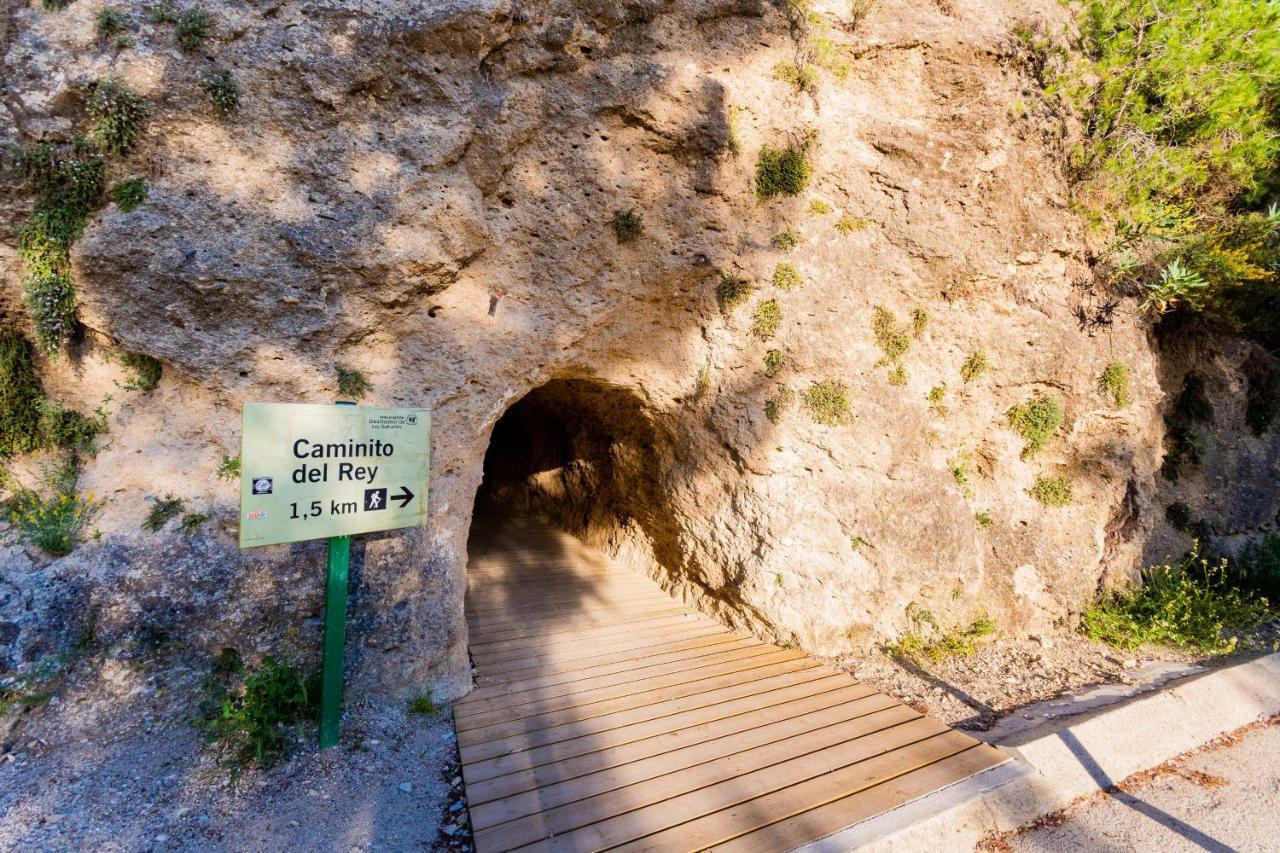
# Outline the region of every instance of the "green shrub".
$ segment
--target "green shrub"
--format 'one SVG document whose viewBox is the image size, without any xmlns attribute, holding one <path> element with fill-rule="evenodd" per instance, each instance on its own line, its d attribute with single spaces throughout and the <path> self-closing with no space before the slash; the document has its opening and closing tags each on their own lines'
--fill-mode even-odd
<svg viewBox="0 0 1280 853">
<path fill-rule="evenodd" d="M 632 208 L 625 211 L 618 210 L 613 213 L 611 224 L 618 244 L 623 244 L 633 242 L 643 234 L 643 224 L 641 215 Z"/>
<path fill-rule="evenodd" d="M 431 693 L 427 692 L 417 696 L 411 700 L 408 705 L 408 711 L 413 714 L 426 715 L 434 714 L 437 709 Z"/>
<path fill-rule="evenodd" d="M 1251 629 L 1270 615 L 1267 600 L 1232 587 L 1224 561 L 1212 566 L 1194 551 L 1179 562 L 1149 567 L 1142 573 L 1141 584 L 1131 589 L 1115 591 L 1105 596 L 1082 616 L 1081 631 L 1091 639 L 1126 649 L 1133 649 L 1148 644 L 1190 648 L 1205 652 L 1227 653 L 1237 648 L 1238 639 L 1231 633 Z"/>
<path fill-rule="evenodd" d="M 782 308 L 774 298 L 760 302 L 753 312 L 752 332 L 759 340 L 768 340 L 775 335 L 781 323 L 783 316 Z"/>
<path fill-rule="evenodd" d="M 888 379 L 891 385 L 898 386 L 905 386 L 908 382 L 908 375 L 904 365 L 900 362 L 896 362 L 891 368 L 888 374 Z"/>
<path fill-rule="evenodd" d="M 717 302 L 723 314 L 727 314 L 747 301 L 754 291 L 754 287 L 747 280 L 734 277 L 723 272 L 716 289 Z"/>
<path fill-rule="evenodd" d="M 966 451 L 961 451 L 956 458 L 948 461 L 948 467 L 957 485 L 966 499 L 972 499 L 973 493 L 968 474 L 969 456 Z"/>
<path fill-rule="evenodd" d="M 175 35 L 180 46 L 184 51 L 191 52 L 199 50 L 204 44 L 210 34 L 211 28 L 211 21 L 207 13 L 202 8 L 196 7 L 183 12 L 175 18 Z"/>
<path fill-rule="evenodd" d="M 149 112 L 146 102 L 121 83 L 109 80 L 99 80 L 91 84 L 86 102 L 86 110 L 94 121 L 89 134 L 105 152 L 117 157 L 123 157 L 135 146 Z"/>
<path fill-rule="evenodd" d="M 59 447 L 73 452 L 93 456 L 97 453 L 96 438 L 108 431 L 108 413 L 104 407 L 111 398 L 107 396 L 91 417 L 46 398 L 41 401 L 40 441 L 42 447 Z"/>
<path fill-rule="evenodd" d="M 1086 119 L 1087 144 L 1074 154 L 1075 167 L 1084 178 L 1077 197 L 1099 220 L 1116 223 L 1112 267 L 1115 278 L 1150 289 L 1147 307 L 1158 312 L 1176 307 L 1207 313 L 1233 327 L 1270 337 L 1280 331 L 1280 306 L 1275 297 L 1277 264 L 1280 260 L 1280 216 L 1272 222 L 1262 209 L 1277 189 L 1276 163 L 1280 161 L 1280 115 L 1275 108 L 1276 91 L 1280 89 L 1280 5 L 1249 0 L 1228 0 L 1207 4 L 1191 0 L 1171 0 L 1157 4 L 1141 0 L 1085 0 L 1079 25 L 1087 57 L 1075 78 Z"/>
<path fill-rule="evenodd" d="M 945 402 L 947 391 L 945 384 L 932 387 L 929 391 L 927 397 L 931 410 L 943 418 L 949 413 L 949 409 Z"/>
<path fill-rule="evenodd" d="M 803 280 L 798 270 L 792 263 L 779 263 L 775 268 L 772 279 L 773 286 L 785 291 L 789 291 L 799 287 L 803 284 Z"/>
<path fill-rule="evenodd" d="M 816 93 L 818 80 L 816 68 L 805 62 L 782 61 L 776 64 L 773 71 L 774 77 L 789 85 L 798 93 Z"/>
<path fill-rule="evenodd" d="M 782 416 L 791 405 L 794 400 L 794 392 L 788 387 L 782 386 L 775 396 L 765 402 L 765 414 L 769 421 L 775 425 L 781 422 Z"/>
<path fill-rule="evenodd" d="M 95 18 L 95 26 L 97 35 L 100 41 L 113 41 L 120 47 L 128 46 L 129 41 L 124 34 L 128 24 L 128 18 L 125 12 L 115 7 L 105 6 L 100 8 Z"/>
<path fill-rule="evenodd" d="M 1063 422 L 1064 413 L 1061 404 L 1056 398 L 1036 395 L 1022 404 L 1012 407 L 1007 414 L 1009 424 L 1023 437 L 1025 444 L 1022 457 L 1029 458 L 1044 448 Z"/>
<path fill-rule="evenodd" d="M 25 491 L 18 494 L 9 507 L 9 519 L 22 539 L 34 545 L 52 556 L 64 556 L 72 552 L 81 541 L 84 528 L 97 508 L 92 493 L 82 496 L 75 491 L 74 480 L 68 488 L 65 483 L 48 499 L 33 491 Z"/>
<path fill-rule="evenodd" d="M 152 532 L 160 532 L 168 522 L 182 514 L 185 507 L 183 500 L 167 493 L 165 496 L 154 500 L 148 513 L 142 524 L 143 529 Z"/>
<path fill-rule="evenodd" d="M 218 116 L 224 118 L 237 109 L 239 105 L 240 95 L 240 90 L 228 70 L 220 69 L 209 72 L 201 81 L 200 85 L 209 98 Z"/>
<path fill-rule="evenodd" d="M 335 367 L 338 391 L 339 396 L 346 397 L 356 400 L 363 398 L 371 389 L 371 385 L 360 370 L 337 363 Z"/>
<path fill-rule="evenodd" d="M 920 338 L 923 334 L 927 327 L 929 318 L 926 310 L 922 308 L 917 308 L 912 311 L 912 333 L 915 338 Z"/>
<path fill-rule="evenodd" d="M 771 349 L 765 353 L 764 362 L 766 375 L 772 377 L 778 374 L 784 366 L 785 358 L 782 352 L 777 349 Z"/>
<path fill-rule="evenodd" d="M 993 523 L 993 520 L 989 513 L 985 511 L 979 511 L 974 514 L 975 521 L 979 528 L 985 529 L 991 527 Z"/>
<path fill-rule="evenodd" d="M 890 655 L 920 662 L 925 659 L 938 663 L 948 658 L 967 656 L 976 653 L 978 640 L 993 633 L 996 626 L 994 621 L 984 617 L 978 618 L 966 628 L 941 631 L 931 614 L 927 610 L 919 609 L 915 612 L 914 629 L 906 633 L 895 643 L 888 646 L 887 651 Z M 913 615 L 909 606 L 909 615 Z"/>
<path fill-rule="evenodd" d="M 270 767 L 288 755 L 303 723 L 315 719 L 319 706 L 319 677 L 304 677 L 297 663 L 272 654 L 264 658 L 259 667 L 246 671 L 237 666 L 229 672 L 221 667 L 205 681 L 205 696 L 201 703 L 200 723 L 209 741 L 218 745 L 227 752 L 234 776 L 250 765 Z"/>
<path fill-rule="evenodd" d="M 981 349 L 971 354 L 962 365 L 960 371 L 962 379 L 966 383 L 970 382 L 978 378 L 989 369 L 989 365 L 986 354 Z"/>
<path fill-rule="evenodd" d="M 223 458 L 216 471 L 218 478 L 227 481 L 238 479 L 241 473 L 241 460 L 239 454 L 233 457 L 224 455 Z"/>
<path fill-rule="evenodd" d="M 814 197 L 810 203 L 809 209 L 811 213 L 821 216 L 826 215 L 832 212 L 832 207 L 824 200 L 820 198 Z"/>
<path fill-rule="evenodd" d="M 207 514 L 198 512 L 185 514 L 182 518 L 179 528 L 184 533 L 192 533 L 199 529 L 209 518 Z"/>
<path fill-rule="evenodd" d="M 1063 476 L 1053 477 L 1047 477 L 1039 476 L 1035 481 L 1029 492 L 1035 499 L 1045 506 L 1056 507 L 1062 507 L 1070 504 L 1073 497 L 1072 485 L 1069 479 Z"/>
<path fill-rule="evenodd" d="M 112 189 L 112 197 L 121 212 L 129 213 L 136 209 L 146 198 L 148 191 L 147 185 L 140 179 L 132 178 L 118 182 Z"/>
<path fill-rule="evenodd" d="M 18 330 L 6 329 L 0 332 L 0 460 L 16 454 L 33 452 L 41 447 L 40 420 L 44 392 L 35 368 L 33 346 Z"/>
<path fill-rule="evenodd" d="M 848 7 L 848 12 L 845 23 L 845 28 L 850 32 L 854 32 L 876 9 L 878 5 L 878 0 L 849 0 Z"/>
<path fill-rule="evenodd" d="M 798 231 L 788 226 L 787 228 L 775 235 L 770 241 L 773 248 L 783 251 L 789 250 L 799 244 L 801 237 Z"/>
<path fill-rule="evenodd" d="M 803 394 L 803 405 L 813 423 L 824 425 L 833 426 L 846 423 L 850 417 L 850 406 L 847 387 L 842 383 L 831 380 L 825 380 L 812 384 Z"/>
<path fill-rule="evenodd" d="M 125 353 L 120 359 L 123 366 L 131 372 L 123 387 L 127 390 L 136 390 L 146 392 L 153 390 L 158 384 L 162 374 L 162 365 L 158 360 L 145 354 Z"/>
<path fill-rule="evenodd" d="M 767 145 L 762 147 L 757 160 L 755 178 L 756 196 L 763 201 L 779 195 L 795 196 L 801 194 L 807 186 L 812 173 L 809 155 L 814 137 L 808 134 L 802 141 L 789 143 L 786 147 L 778 148 Z"/>
<path fill-rule="evenodd" d="M 869 219 L 854 217 L 848 213 L 844 213 L 837 222 L 835 226 L 839 232 L 846 235 L 866 228 L 872 223 Z"/>
<path fill-rule="evenodd" d="M 905 329 L 899 325 L 896 317 L 890 310 L 878 305 L 873 311 L 872 328 L 876 341 L 883 353 L 882 364 L 898 362 L 908 351 L 911 345 L 911 338 Z"/>
<path fill-rule="evenodd" d="M 1129 369 L 1123 363 L 1113 362 L 1106 366 L 1099 379 L 1100 388 L 1110 397 L 1117 408 L 1127 407 L 1132 402 L 1131 377 Z"/>
</svg>

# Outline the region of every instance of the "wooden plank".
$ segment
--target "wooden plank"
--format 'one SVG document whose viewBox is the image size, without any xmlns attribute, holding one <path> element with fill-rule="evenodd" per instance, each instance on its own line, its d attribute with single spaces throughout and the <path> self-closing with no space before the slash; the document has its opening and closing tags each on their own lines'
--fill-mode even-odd
<svg viewBox="0 0 1280 853">
<path fill-rule="evenodd" d="M 552 644 L 568 639 L 588 643 L 607 636 L 653 627 L 668 627 L 697 622 L 703 622 L 706 618 L 683 614 L 658 616 L 632 622 L 575 631 L 565 631 L 495 640 L 485 640 L 473 639 L 468 643 L 473 655 L 478 651 L 485 652 L 497 647 L 516 648 L 529 648 Z"/>
<path fill-rule="evenodd" d="M 561 651 L 546 655 L 532 654 L 487 662 L 485 666 L 486 677 L 494 677 L 532 669 L 541 670 L 543 674 L 550 671 L 563 671 L 586 667 L 613 659 L 625 652 L 636 657 L 642 657 L 656 651 L 672 650 L 684 643 L 704 641 L 710 643 L 721 642 L 725 632 L 717 626 L 691 626 L 671 632 L 670 639 L 656 644 L 652 638 L 617 640 L 618 645 L 602 650 L 598 648 L 582 648 Z"/>
<path fill-rule="evenodd" d="M 826 732 L 830 736 L 849 737 L 885 728 L 920 716 L 882 694 L 873 694 L 858 700 L 764 726 L 734 736 L 703 742 L 488 803 L 469 803 L 472 826 L 478 830 L 502 826 L 500 847 L 514 847 L 534 841 L 550 833 L 558 833 L 681 793 L 690 786 L 701 787 L 708 775 L 717 778 L 717 763 L 736 755 L 735 769 L 772 763 L 777 755 L 794 755 L 820 741 L 815 739 L 806 746 L 804 735 Z"/>
<path fill-rule="evenodd" d="M 619 849 L 634 853 L 668 851 L 675 845 L 682 849 L 700 849 L 717 846 L 783 817 L 801 814 L 816 804 L 859 792 L 887 780 L 971 748 L 973 740 L 959 732 L 948 730 L 900 749 L 888 751 L 796 784 L 737 802 L 732 806 L 684 823 L 667 818 L 651 825 L 669 827 L 622 845 Z M 552 849 L 574 849 L 553 844 Z M 815 828 L 815 838 L 825 834 Z"/>
<path fill-rule="evenodd" d="M 637 627 L 631 631 L 597 638 L 590 642 L 584 642 L 574 636 L 538 646 L 499 647 L 472 653 L 478 667 L 497 672 L 500 665 L 519 660 L 537 660 L 563 662 L 585 658 L 596 658 L 619 652 L 644 649 L 658 644 L 714 633 L 725 634 L 724 628 L 708 621 L 689 621 L 682 624 L 653 627 Z"/>
<path fill-rule="evenodd" d="M 779 704 L 770 704 L 733 715 L 684 727 L 664 734 L 553 762 L 468 784 L 467 793 L 470 807 L 544 787 L 550 787 L 572 779 L 704 743 L 746 735 L 774 724 L 842 705 L 855 703 L 872 695 L 888 703 L 894 701 L 861 684 L 845 684 L 828 690 L 790 698 Z"/>
<path fill-rule="evenodd" d="M 529 750 L 568 740 L 588 741 L 583 747 L 588 751 L 604 747 L 609 739 L 601 736 L 606 732 L 636 723 L 654 722 L 652 733 L 672 730 L 683 724 L 680 716 L 685 712 L 723 704 L 732 700 L 756 695 L 774 688 L 800 684 L 832 673 L 821 666 L 805 667 L 806 661 L 777 665 L 791 670 L 756 681 L 747 681 L 717 690 L 685 697 L 656 705 L 635 707 L 623 712 L 570 723 L 537 731 L 515 738 L 491 741 L 460 748 L 462 763 L 467 764 L 501 756 L 513 752 Z"/>
<path fill-rule="evenodd" d="M 482 635 L 514 628 L 556 628 L 595 627 L 619 623 L 620 619 L 661 614 L 687 613 L 687 609 L 675 602 L 667 603 L 648 605 L 633 612 L 619 613 L 617 609 L 599 604 L 594 604 L 577 608 L 572 614 L 550 615 L 522 619 L 517 614 L 495 618 L 473 617 L 468 620 L 470 631 Z"/>
<path fill-rule="evenodd" d="M 893 776 L 899 767 L 908 771 L 968 747 L 970 739 L 958 736 L 932 719 L 918 717 L 871 737 L 863 737 L 739 776 L 726 776 L 698 790 L 577 829 L 552 839 L 547 849 L 561 851 L 618 847 L 636 851 L 700 850 L 772 822 L 771 817 L 792 814 L 786 807 L 793 802 L 811 803 L 808 783 L 844 786 L 866 786 Z"/>
<path fill-rule="evenodd" d="M 760 851 L 786 850 L 877 816 L 904 804 L 978 773 L 1006 763 L 1010 758 L 994 748 L 975 743 L 966 750 L 872 787 L 801 812 L 716 846 L 717 853 L 756 853 Z"/>
<path fill-rule="evenodd" d="M 471 700 L 464 705 L 460 703 L 455 704 L 455 713 L 469 718 L 473 715 L 514 708 L 531 703 L 563 699 L 573 700 L 599 688 L 627 684 L 637 684 L 643 690 L 649 679 L 695 670 L 702 670 L 710 665 L 762 655 L 776 648 L 748 639 L 742 639 L 698 650 L 702 653 L 647 667 L 639 671 L 633 670 L 606 674 L 543 686 L 518 689 L 509 684 L 501 690 L 493 690 L 484 698 Z"/>
<path fill-rule="evenodd" d="M 562 686 L 572 689 L 579 682 L 614 674 L 630 673 L 629 677 L 642 678 L 649 667 L 681 662 L 721 652 L 729 648 L 744 644 L 759 645 L 758 641 L 726 634 L 718 643 L 706 643 L 685 649 L 661 653 L 643 658 L 625 658 L 608 663 L 586 668 L 537 676 L 521 680 L 512 680 L 504 683 L 477 687 L 465 701 L 481 701 L 504 695 L 508 692 L 556 686 Z"/>
<path fill-rule="evenodd" d="M 619 709 L 633 707 L 639 702 L 651 705 L 664 700 L 692 694 L 754 678 L 756 673 L 788 661 L 808 660 L 801 651 L 764 648 L 756 656 L 719 662 L 700 668 L 605 687 L 579 694 L 547 700 L 540 700 L 494 711 L 468 714 L 456 726 L 460 741 L 469 741 L 473 732 L 485 740 L 527 732 L 578 719 L 588 719 Z"/>
<path fill-rule="evenodd" d="M 655 612 L 616 614 L 614 619 L 580 627 L 558 623 L 538 625 L 518 625 L 514 627 L 478 632 L 469 626 L 469 640 L 477 645 L 500 642 L 516 639 L 544 637 L 575 634 L 588 634 L 599 631 L 603 633 L 608 628 L 611 632 L 616 629 L 626 630 L 630 626 L 662 619 L 682 619 L 686 621 L 702 621 L 710 618 L 699 614 L 694 614 L 677 605 L 660 609 Z"/>
<path fill-rule="evenodd" d="M 466 618 L 488 621 L 507 618 L 514 613 L 519 614 L 526 621 L 547 618 L 561 619 L 572 616 L 589 606 L 595 608 L 610 607 L 615 614 L 622 615 L 634 610 L 647 609 L 658 609 L 670 606 L 671 600 L 663 596 L 646 592 L 637 594 L 614 597 L 598 597 L 584 596 L 558 601 L 526 601 L 515 600 L 505 605 L 486 609 L 467 609 Z"/>
</svg>

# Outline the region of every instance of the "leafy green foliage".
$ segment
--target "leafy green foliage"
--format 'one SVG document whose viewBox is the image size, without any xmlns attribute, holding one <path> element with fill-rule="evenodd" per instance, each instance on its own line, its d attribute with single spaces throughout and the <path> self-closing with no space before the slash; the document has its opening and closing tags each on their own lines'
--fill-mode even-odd
<svg viewBox="0 0 1280 853">
<path fill-rule="evenodd" d="M 197 530 L 208 520 L 209 516 L 204 513 L 197 512 L 193 513 L 188 513 L 183 516 L 178 528 L 184 533 L 192 533 Z"/>
<path fill-rule="evenodd" d="M 974 515 L 975 522 L 979 528 L 985 529 L 991 527 L 994 521 L 988 511 L 977 511 Z"/>
<path fill-rule="evenodd" d="M 437 709 L 431 693 L 427 692 L 419 695 L 411 700 L 408 705 L 408 711 L 413 714 L 426 715 L 430 715 L 435 713 Z"/>
<path fill-rule="evenodd" d="M 1075 76 L 1079 98 L 1087 113 L 1087 144 L 1075 153 L 1075 165 L 1084 179 L 1078 197 L 1100 220 L 1115 222 L 1117 237 L 1111 263 L 1113 279 L 1134 283 L 1148 292 L 1144 307 L 1159 312 L 1179 307 L 1205 313 L 1234 327 L 1266 336 L 1280 333 L 1277 272 L 1280 268 L 1280 217 L 1262 211 L 1280 184 L 1280 115 L 1274 107 L 1280 86 L 1280 5 L 1250 0 L 1222 0 L 1207 4 L 1192 0 L 1086 0 L 1079 25 L 1088 57 Z"/>
<path fill-rule="evenodd" d="M 355 401 L 362 398 L 370 391 L 372 386 L 360 370 L 338 363 L 334 365 L 337 378 L 338 394 L 343 397 L 348 397 Z"/>
<path fill-rule="evenodd" d="M 1056 507 L 1062 507 L 1070 504 L 1073 497 L 1072 485 L 1069 479 L 1063 476 L 1051 477 L 1039 476 L 1035 481 L 1029 492 L 1035 499 L 1045 506 Z"/>
<path fill-rule="evenodd" d="M 93 457 L 97 452 L 96 438 L 108 431 L 108 411 L 104 408 L 111 399 L 109 394 L 90 416 L 47 399 L 41 401 L 40 441 L 43 447 L 59 447 L 74 453 L 82 453 Z"/>
<path fill-rule="evenodd" d="M 230 71 L 223 69 L 219 69 L 206 74 L 202 79 L 200 85 L 205 92 L 219 117 L 226 117 L 238 108 L 240 99 L 240 89 L 232 77 Z"/>
<path fill-rule="evenodd" d="M 946 404 L 947 389 L 945 385 L 939 385 L 931 388 L 928 393 L 927 398 L 931 411 L 942 417 L 946 417 L 950 409 Z"/>
<path fill-rule="evenodd" d="M 735 277 L 723 272 L 716 289 L 717 301 L 721 311 L 727 314 L 746 302 L 754 291 L 754 287 L 746 280 Z"/>
<path fill-rule="evenodd" d="M 795 394 L 788 386 L 782 386 L 774 396 L 765 402 L 765 414 L 769 421 L 775 425 L 781 422 L 782 416 L 794 401 Z"/>
<path fill-rule="evenodd" d="M 821 198 L 815 197 L 810 200 L 809 209 L 811 213 L 821 216 L 826 215 L 832 212 L 832 208 L 830 204 Z"/>
<path fill-rule="evenodd" d="M 110 80 L 99 80 L 90 85 L 85 108 L 94 121 L 89 134 L 105 152 L 117 157 L 125 156 L 136 144 L 145 121 L 150 112 L 146 102 L 122 83 Z"/>
<path fill-rule="evenodd" d="M 913 603 L 906 608 L 913 627 L 901 636 L 897 642 L 888 646 L 886 650 L 889 655 L 919 662 L 927 660 L 937 663 L 951 657 L 968 656 L 976 653 L 979 639 L 991 635 L 997 626 L 994 621 L 986 617 L 975 619 L 967 628 L 942 630 L 931 612 Z"/>
<path fill-rule="evenodd" d="M 775 65 L 773 72 L 775 78 L 789 85 L 798 93 L 813 93 L 817 91 L 818 77 L 816 68 L 808 63 L 799 63 L 791 61 L 781 61 Z"/>
<path fill-rule="evenodd" d="M 252 765 L 270 767 L 287 756 L 303 723 L 316 717 L 319 705 L 319 677 L 305 677 L 297 663 L 274 654 L 266 657 L 256 669 L 245 669 L 235 654 L 220 662 L 205 683 L 205 696 L 201 704 L 200 724 L 210 741 L 227 751 L 234 778 L 241 770 Z"/>
<path fill-rule="evenodd" d="M 191 52 L 199 50 L 208 38 L 211 31 L 211 21 L 208 14 L 201 7 L 194 7 L 178 15 L 174 21 L 175 25 L 175 36 L 180 46 L 184 51 Z"/>
<path fill-rule="evenodd" d="M 811 420 L 818 424 L 832 426 L 846 423 L 850 417 L 850 405 L 847 386 L 843 383 L 832 380 L 825 380 L 812 384 L 803 394 L 803 405 Z"/>
<path fill-rule="evenodd" d="M 979 350 L 971 354 L 962 365 L 960 371 L 963 382 L 968 383 L 978 378 L 989 370 L 989 363 L 985 351 Z"/>
<path fill-rule="evenodd" d="M 923 334 L 927 327 L 929 318 L 926 310 L 922 308 L 917 308 L 912 311 L 912 333 L 915 338 L 920 338 Z"/>
<path fill-rule="evenodd" d="M 167 493 L 165 496 L 154 500 L 148 513 L 142 524 L 143 529 L 152 532 L 160 532 L 168 522 L 182 514 L 185 507 L 183 500 Z"/>
<path fill-rule="evenodd" d="M 111 191 L 113 199 L 121 212 L 129 213 L 136 209 L 146 198 L 148 191 L 147 185 L 141 179 L 131 178 L 116 183 Z"/>
<path fill-rule="evenodd" d="M 866 228 L 872 223 L 869 219 L 855 217 L 845 212 L 836 223 L 835 227 L 841 233 L 847 235 Z"/>
<path fill-rule="evenodd" d="M 972 499 L 973 492 L 969 477 L 968 468 L 970 460 L 968 452 L 962 450 L 955 458 L 948 461 L 948 467 L 957 485 L 966 499 Z"/>
<path fill-rule="evenodd" d="M 1081 630 L 1088 638 L 1126 649 L 1133 649 L 1148 644 L 1190 648 L 1205 652 L 1226 653 L 1235 650 L 1239 641 L 1232 633 L 1253 628 L 1270 614 L 1267 600 L 1232 586 L 1225 560 L 1213 566 L 1194 550 L 1181 561 L 1149 567 L 1143 572 L 1140 586 L 1107 594 L 1083 615 Z"/>
<path fill-rule="evenodd" d="M 44 392 L 35 368 L 33 347 L 21 333 L 13 329 L 0 330 L 0 460 L 18 453 L 33 452 L 41 447 L 40 422 Z"/>
<path fill-rule="evenodd" d="M 126 353 L 121 356 L 121 364 L 133 374 L 127 380 L 123 387 L 127 390 L 136 390 L 146 392 L 153 390 L 158 384 L 162 374 L 162 364 L 153 357 L 143 354 Z"/>
<path fill-rule="evenodd" d="M 775 268 L 772 278 L 773 285 L 781 290 L 788 291 L 798 288 L 803 284 L 803 280 L 796 266 L 789 263 L 779 263 Z"/>
<path fill-rule="evenodd" d="M 794 141 L 781 148 L 766 145 L 762 147 L 757 160 L 755 178 L 756 197 L 763 201 L 779 195 L 795 196 L 801 194 L 807 186 L 812 174 L 810 151 L 815 137 L 810 133 L 799 141 Z"/>
<path fill-rule="evenodd" d="M 759 340 L 768 340 L 776 334 L 783 318 L 783 312 L 781 306 L 774 298 L 760 302 L 753 311 L 752 332 Z"/>
<path fill-rule="evenodd" d="M 34 545 L 52 556 L 63 556 L 72 552 L 82 538 L 83 530 L 96 508 L 92 493 L 81 495 L 76 492 L 73 480 L 70 486 L 62 483 L 52 496 L 47 498 L 34 491 L 23 491 L 14 498 L 9 509 L 9 519 L 22 539 Z"/>
<path fill-rule="evenodd" d="M 633 209 L 629 209 L 625 211 L 621 210 L 615 211 L 610 222 L 615 233 L 617 244 L 623 244 L 633 242 L 643 234 L 643 222 L 640 214 Z"/>
<path fill-rule="evenodd" d="M 1127 407 L 1132 402 L 1132 384 L 1130 372 L 1127 366 L 1118 362 L 1112 362 L 1106 366 L 1099 379 L 1099 386 L 1110 397 L 1117 408 Z"/>
<path fill-rule="evenodd" d="M 224 455 L 223 458 L 216 471 L 218 478 L 227 481 L 238 479 L 241 473 L 241 460 L 239 454 L 233 457 Z"/>
<path fill-rule="evenodd" d="M 783 368 L 785 361 L 784 353 L 777 349 L 769 349 L 763 358 L 766 375 L 772 377 L 778 374 Z"/>
<path fill-rule="evenodd" d="M 1054 397 L 1036 395 L 1019 405 L 1013 407 L 1007 412 L 1008 423 L 1023 437 L 1025 444 L 1022 457 L 1029 458 L 1044 448 L 1063 422 L 1064 413 L 1060 402 Z"/>
<path fill-rule="evenodd" d="M 95 18 L 95 28 L 99 40 L 105 42 L 113 42 L 119 47 L 127 47 L 132 43 L 125 33 L 128 23 L 128 18 L 126 13 L 120 9 L 110 6 L 100 8 Z"/>
<path fill-rule="evenodd" d="M 788 227 L 782 231 L 775 235 L 770 241 L 773 248 L 783 251 L 789 250 L 799 244 L 801 236 L 794 228 Z"/>
</svg>

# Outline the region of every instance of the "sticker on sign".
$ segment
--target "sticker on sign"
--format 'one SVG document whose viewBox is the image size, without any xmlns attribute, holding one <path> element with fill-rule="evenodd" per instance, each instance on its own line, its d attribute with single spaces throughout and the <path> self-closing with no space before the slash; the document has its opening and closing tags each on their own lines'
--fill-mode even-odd
<svg viewBox="0 0 1280 853">
<path fill-rule="evenodd" d="M 241 460 L 240 546 L 244 548 L 416 526 L 425 521 L 429 451 L 429 412 L 424 409 L 388 409 L 348 406 L 249 403 L 244 405 Z"/>
</svg>

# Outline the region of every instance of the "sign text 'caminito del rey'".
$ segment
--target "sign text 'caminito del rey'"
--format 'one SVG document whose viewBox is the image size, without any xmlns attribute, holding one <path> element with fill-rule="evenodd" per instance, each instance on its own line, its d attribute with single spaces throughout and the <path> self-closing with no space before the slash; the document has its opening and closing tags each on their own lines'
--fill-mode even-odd
<svg viewBox="0 0 1280 853">
<path fill-rule="evenodd" d="M 385 409 L 349 406 L 249 403 L 244 406 L 242 436 L 240 546 L 251 547 L 422 525 L 426 515 L 429 432 L 429 413 L 424 409 Z"/>
</svg>

